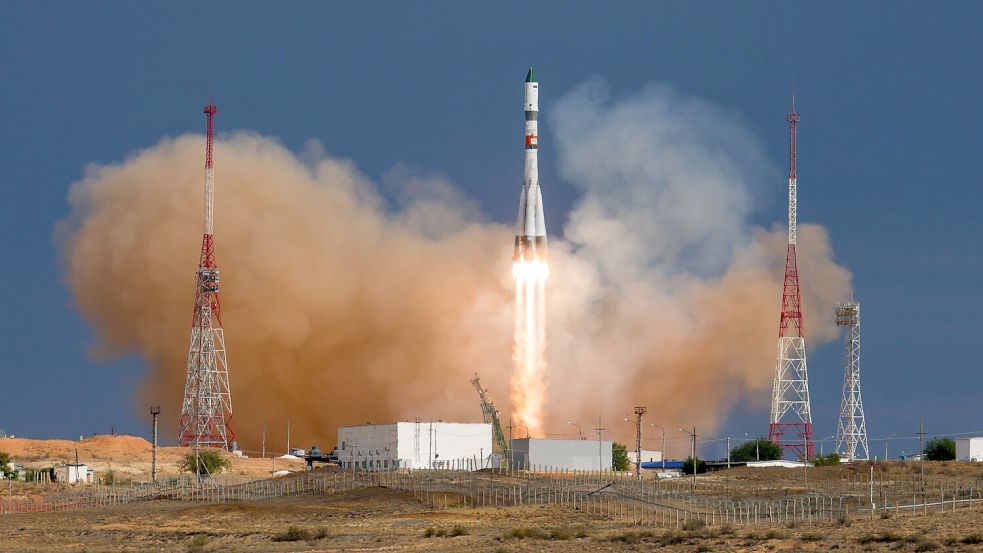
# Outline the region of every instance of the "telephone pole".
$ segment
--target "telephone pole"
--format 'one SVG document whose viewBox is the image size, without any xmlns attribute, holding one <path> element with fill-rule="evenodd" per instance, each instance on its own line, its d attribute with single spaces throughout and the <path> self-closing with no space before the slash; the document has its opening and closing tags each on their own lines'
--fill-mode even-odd
<svg viewBox="0 0 983 553">
<path fill-rule="evenodd" d="M 633 409 L 636 416 L 636 472 L 636 479 L 641 479 L 640 467 L 641 463 L 641 439 L 642 417 L 647 412 L 647 408 L 644 406 L 637 406 Z"/>
<path fill-rule="evenodd" d="M 152 481 L 156 483 L 157 477 L 157 460 L 158 438 L 158 416 L 160 413 L 160 406 L 153 406 L 149 408 L 153 419 L 153 428 L 152 437 L 153 441 L 152 456 Z"/>
<path fill-rule="evenodd" d="M 603 458 L 602 435 L 602 431 L 606 429 L 601 426 L 601 416 L 599 413 L 598 418 L 598 423 L 596 429 L 598 438 L 599 456 L 599 471 L 603 471 Z"/>
</svg>

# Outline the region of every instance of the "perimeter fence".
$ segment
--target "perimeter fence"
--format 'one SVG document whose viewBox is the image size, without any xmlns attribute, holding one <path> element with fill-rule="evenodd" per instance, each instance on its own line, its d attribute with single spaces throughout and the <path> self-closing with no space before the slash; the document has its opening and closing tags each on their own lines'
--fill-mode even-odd
<svg viewBox="0 0 983 553">
<path fill-rule="evenodd" d="M 810 483 L 800 489 L 720 480 L 719 476 L 710 477 L 636 480 L 631 473 L 604 471 L 563 471 L 547 467 L 536 467 L 528 472 L 505 469 L 463 470 L 319 471 L 272 479 L 252 480 L 226 478 L 201 480 L 186 478 L 121 486 L 89 486 L 66 489 L 37 498 L 0 498 L 0 515 L 58 512 L 163 500 L 219 503 L 269 500 L 299 496 L 334 494 L 379 487 L 403 491 L 432 509 L 439 509 L 554 505 L 592 517 L 625 524 L 670 527 L 698 525 L 784 525 L 843 520 L 852 516 L 909 516 L 976 506 L 983 501 L 977 482 L 909 479 L 871 481 L 860 476 Z"/>
</svg>

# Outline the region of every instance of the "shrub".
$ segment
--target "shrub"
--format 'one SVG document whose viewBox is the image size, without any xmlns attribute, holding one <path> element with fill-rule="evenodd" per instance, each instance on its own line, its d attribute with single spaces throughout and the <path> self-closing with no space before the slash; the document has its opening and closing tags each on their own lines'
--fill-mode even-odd
<svg viewBox="0 0 983 553">
<path fill-rule="evenodd" d="M 206 474 L 215 474 L 230 466 L 230 462 L 226 459 L 216 450 L 199 450 L 199 453 L 192 452 L 186 455 L 182 461 L 180 470 L 188 472 L 195 473 L 199 475 Z"/>
<path fill-rule="evenodd" d="M 840 456 L 834 453 L 830 453 L 832 454 L 816 456 L 813 460 L 814 466 L 828 466 L 839 465 L 841 461 Z"/>
<path fill-rule="evenodd" d="M 692 457 L 688 457 L 683 463 L 682 472 L 685 474 L 693 474 L 694 461 Z M 697 474 L 705 473 L 707 469 L 706 468 L 706 464 L 704 461 L 697 458 L 696 461 L 696 470 Z"/>
<path fill-rule="evenodd" d="M 824 539 L 823 535 L 816 533 L 805 533 L 799 537 L 800 540 L 805 541 L 819 541 Z"/>
<path fill-rule="evenodd" d="M 100 478 L 100 484 L 108 486 L 113 486 L 119 483 L 119 480 L 117 475 L 113 469 L 108 469 Z"/>
<path fill-rule="evenodd" d="M 13 476 L 13 472 L 10 466 L 10 456 L 7 452 L 0 451 L 0 473 L 6 478 L 10 478 Z"/>
<path fill-rule="evenodd" d="M 305 541 L 311 539 L 311 535 L 309 531 L 292 525 L 288 527 L 287 531 L 274 536 L 273 541 L 280 542 L 286 542 Z"/>
<path fill-rule="evenodd" d="M 709 545 L 705 544 L 700 544 L 695 550 L 696 552 L 701 553 L 712 552 L 713 550 Z"/>
<path fill-rule="evenodd" d="M 852 525 L 852 520 L 848 514 L 844 513 L 838 517 L 837 522 L 840 526 L 848 527 Z"/>
<path fill-rule="evenodd" d="M 433 537 L 436 533 L 436 529 L 433 527 L 429 527 L 424 530 L 424 537 L 429 538 Z"/>
<path fill-rule="evenodd" d="M 963 544 L 979 544 L 983 543 L 983 534 L 979 533 L 976 533 L 965 536 L 958 541 Z"/>
<path fill-rule="evenodd" d="M 463 526 L 458 524 L 453 527 L 448 533 L 448 537 L 455 537 L 462 536 L 470 534 L 470 530 Z"/>
<path fill-rule="evenodd" d="M 569 540 L 575 537 L 576 533 L 572 528 L 565 527 L 551 529 L 549 533 L 549 538 L 553 540 Z"/>
<path fill-rule="evenodd" d="M 538 528 L 528 527 L 514 528 L 507 536 L 508 537 L 519 539 L 534 538 L 542 538 L 546 535 L 544 531 Z"/>
<path fill-rule="evenodd" d="M 782 451 L 780 447 L 769 440 L 764 438 L 758 438 L 755 440 L 749 441 L 737 446 L 731 450 L 731 460 L 738 462 L 746 462 L 755 461 L 760 453 L 760 460 L 778 460 L 782 458 Z"/>
<path fill-rule="evenodd" d="M 764 540 L 784 539 L 787 537 L 784 533 L 774 529 L 771 529 L 766 532 L 764 536 Z"/>
<path fill-rule="evenodd" d="M 916 545 L 914 549 L 915 552 L 923 552 L 934 551 L 940 548 L 940 546 L 937 542 L 929 540 L 919 540 Z"/>
<path fill-rule="evenodd" d="M 612 448 L 612 469 L 619 471 L 624 471 L 629 470 L 629 459 L 627 453 L 627 447 L 623 444 L 614 442 Z"/>
<path fill-rule="evenodd" d="M 705 522 L 701 519 L 690 519 L 685 522 L 683 526 L 683 530 L 688 531 L 693 531 L 701 529 L 705 527 Z"/>
<path fill-rule="evenodd" d="M 956 456 L 955 442 L 949 438 L 936 438 L 929 441 L 925 448 L 924 453 L 926 459 L 930 461 L 941 461 L 954 460 Z"/>
</svg>

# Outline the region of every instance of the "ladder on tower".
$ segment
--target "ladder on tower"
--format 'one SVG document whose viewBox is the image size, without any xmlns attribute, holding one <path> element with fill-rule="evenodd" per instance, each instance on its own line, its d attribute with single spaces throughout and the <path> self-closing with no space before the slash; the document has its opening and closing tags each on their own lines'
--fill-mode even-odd
<svg viewBox="0 0 983 553">
<path fill-rule="evenodd" d="M 502 428 L 500 423 L 499 414 L 486 389 L 481 386 L 479 377 L 476 372 L 474 376 L 470 381 L 479 393 L 480 403 L 484 422 L 492 425 L 493 437 L 493 453 L 503 454 L 508 449 Z"/>
</svg>

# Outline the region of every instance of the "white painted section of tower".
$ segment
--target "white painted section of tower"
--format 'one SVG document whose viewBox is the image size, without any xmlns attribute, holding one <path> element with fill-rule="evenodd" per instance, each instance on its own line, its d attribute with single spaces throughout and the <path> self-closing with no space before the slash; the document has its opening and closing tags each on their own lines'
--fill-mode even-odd
<svg viewBox="0 0 983 553">
<path fill-rule="evenodd" d="M 214 168 L 210 166 L 205 169 L 204 216 L 204 234 L 213 235 L 214 189 Z"/>
<path fill-rule="evenodd" d="M 419 469 L 440 468 L 478 470 L 491 466 L 492 444 L 492 424 L 482 423 L 415 422 L 396 422 L 385 424 L 372 424 L 338 427 L 338 459 L 343 468 L 378 471 L 398 469 Z"/>
<path fill-rule="evenodd" d="M 797 234 L 797 186 L 795 178 L 790 178 L 788 186 L 788 229 L 789 233 L 788 238 L 788 243 L 793 245 L 796 244 Z"/>
<path fill-rule="evenodd" d="M 789 411 L 793 411 L 797 416 L 798 420 L 803 423 L 812 423 L 809 395 L 805 343 L 804 338 L 782 336 L 778 341 L 776 376 L 773 390 L 770 423 L 780 422 Z"/>
</svg>

